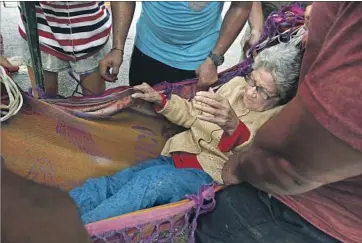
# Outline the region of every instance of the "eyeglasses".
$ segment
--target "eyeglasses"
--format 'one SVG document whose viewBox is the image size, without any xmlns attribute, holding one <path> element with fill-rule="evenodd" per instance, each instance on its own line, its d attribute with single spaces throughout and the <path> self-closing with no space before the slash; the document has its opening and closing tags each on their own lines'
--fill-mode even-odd
<svg viewBox="0 0 362 243">
<path fill-rule="evenodd" d="M 278 97 L 280 95 L 272 95 L 272 96 L 267 93 L 263 87 L 259 86 L 256 85 L 256 81 L 249 75 L 247 75 L 246 74 L 245 79 L 247 83 L 250 87 L 254 87 L 256 88 L 256 92 L 263 98 L 261 99 L 267 100 L 274 97 Z"/>
</svg>

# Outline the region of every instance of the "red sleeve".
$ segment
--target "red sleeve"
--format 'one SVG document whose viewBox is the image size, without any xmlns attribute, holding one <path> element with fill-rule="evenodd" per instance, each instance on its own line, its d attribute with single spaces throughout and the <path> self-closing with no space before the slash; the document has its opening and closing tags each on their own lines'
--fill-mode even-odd
<svg viewBox="0 0 362 243">
<path fill-rule="evenodd" d="M 235 147 L 249 140 L 251 134 L 250 131 L 244 123 L 240 121 L 238 126 L 237 128 L 232 135 L 228 135 L 228 134 L 224 132 L 222 136 L 218 145 L 218 149 L 219 148 L 221 152 L 227 152 L 231 150 Z"/>
<path fill-rule="evenodd" d="M 154 108 L 156 112 L 157 112 L 163 109 L 167 102 L 166 96 L 164 94 L 160 93 L 160 95 L 162 99 L 162 104 L 161 106 L 155 105 Z"/>
</svg>

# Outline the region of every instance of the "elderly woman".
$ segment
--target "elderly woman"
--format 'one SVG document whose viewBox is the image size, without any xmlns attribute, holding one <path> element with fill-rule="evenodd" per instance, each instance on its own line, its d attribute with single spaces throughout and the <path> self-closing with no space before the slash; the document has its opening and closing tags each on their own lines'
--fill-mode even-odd
<svg viewBox="0 0 362 243">
<path fill-rule="evenodd" d="M 221 171 L 224 164 L 232 154 L 242 149 L 251 142 L 257 129 L 266 121 L 275 114 L 295 95 L 300 67 L 300 51 L 293 45 L 282 43 L 262 51 L 256 58 L 252 73 L 245 78 L 237 77 L 225 84 L 215 92 L 211 89 L 207 92 L 198 92 L 194 99 L 190 102 L 173 94 L 169 100 L 146 84 L 133 87 L 140 92 L 134 94 L 133 98 L 142 99 L 154 104 L 156 110 L 170 121 L 188 129 L 168 139 L 159 158 L 146 161 L 135 166 L 121 171 L 114 175 L 87 180 L 83 185 L 70 191 L 70 195 L 78 206 L 83 222 L 88 223 L 130 212 L 137 210 L 180 200 L 187 194 L 196 193 L 201 185 L 216 181 L 221 182 Z"/>
</svg>

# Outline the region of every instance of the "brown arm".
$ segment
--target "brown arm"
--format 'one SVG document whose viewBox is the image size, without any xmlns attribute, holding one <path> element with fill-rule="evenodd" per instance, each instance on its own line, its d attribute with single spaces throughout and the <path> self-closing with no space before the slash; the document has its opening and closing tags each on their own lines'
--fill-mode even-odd
<svg viewBox="0 0 362 243">
<path fill-rule="evenodd" d="M 115 2 L 111 2 L 112 17 L 113 29 L 113 48 L 124 50 L 124 48 L 126 40 L 133 17 L 135 10 L 135 8 L 136 2 L 132 1 L 113 1 Z"/>
<path fill-rule="evenodd" d="M 232 2 L 229 9 L 226 14 L 223 21 L 219 37 L 215 46 L 213 52 L 220 55 L 224 55 L 236 38 L 245 24 L 249 15 L 252 6 L 252 2 Z"/>
<path fill-rule="evenodd" d="M 362 153 L 356 150 L 341 140 L 337 138 L 324 128 L 315 120 L 313 116 L 303 105 L 298 97 L 289 104 L 275 117 L 270 120 L 258 131 L 253 144 L 247 152 L 231 158 L 229 163 L 234 164 L 239 179 L 249 182 L 256 187 L 269 193 L 282 195 L 285 194 L 299 194 L 316 188 L 320 186 L 362 174 Z"/>
<path fill-rule="evenodd" d="M 76 207 L 66 192 L 63 192 L 55 188 L 38 184 L 23 178 L 2 167 L 1 182 L 1 216 L 2 220 L 1 231 L 1 242 L 8 243 L 62 243 L 66 242 L 89 243 L 93 242 L 89 238 L 77 212 Z"/>
</svg>

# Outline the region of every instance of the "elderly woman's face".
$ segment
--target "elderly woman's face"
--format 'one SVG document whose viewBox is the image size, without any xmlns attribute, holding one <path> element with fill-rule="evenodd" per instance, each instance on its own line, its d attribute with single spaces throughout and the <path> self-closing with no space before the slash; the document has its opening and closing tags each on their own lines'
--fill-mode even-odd
<svg viewBox="0 0 362 243">
<path fill-rule="evenodd" d="M 244 78 L 248 84 L 245 89 L 244 98 L 243 96 L 245 106 L 250 110 L 261 111 L 267 110 L 273 108 L 277 104 L 280 99 L 279 94 L 278 96 L 277 86 L 271 74 L 265 70 L 261 68 L 255 70 L 249 75 Z"/>
</svg>

